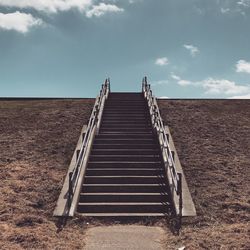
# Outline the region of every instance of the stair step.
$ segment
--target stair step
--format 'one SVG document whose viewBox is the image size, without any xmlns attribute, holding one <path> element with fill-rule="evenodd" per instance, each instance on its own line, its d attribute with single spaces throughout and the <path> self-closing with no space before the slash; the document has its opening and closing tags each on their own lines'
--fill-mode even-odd
<svg viewBox="0 0 250 250">
<path fill-rule="evenodd" d="M 86 176 L 122 176 L 120 175 L 127 176 L 133 176 L 137 175 L 146 176 L 153 176 L 157 175 L 158 176 L 162 176 L 164 173 L 163 169 L 145 168 L 104 168 L 106 169 L 100 168 L 87 168 L 86 172 Z"/>
<path fill-rule="evenodd" d="M 109 117 L 107 116 L 103 116 L 102 118 L 102 122 L 118 122 L 122 123 L 127 122 L 135 122 L 135 121 L 139 123 L 145 123 L 150 122 L 150 117 L 145 116 L 141 117 L 137 116 L 132 117 L 130 116 L 126 116 L 126 117 L 121 115 L 121 116 L 118 117 L 114 116 Z"/>
<path fill-rule="evenodd" d="M 108 99 L 105 103 L 105 107 L 119 108 L 122 107 L 134 107 L 138 108 L 138 107 L 142 108 L 141 107 L 145 108 L 146 107 L 147 109 L 147 103 L 144 102 L 146 101 L 136 100 L 129 100 L 131 101 L 127 100 L 115 100 L 109 101 Z"/>
<path fill-rule="evenodd" d="M 111 102 L 124 101 L 124 102 L 128 101 L 139 102 L 145 102 L 144 98 L 142 97 L 144 96 L 119 96 L 113 97 L 115 96 L 109 96 L 108 101 Z"/>
<path fill-rule="evenodd" d="M 140 107 L 140 109 L 133 107 L 135 108 L 130 107 L 132 108 L 128 108 L 124 109 L 126 108 L 120 109 L 122 108 L 118 109 L 108 108 L 105 107 L 103 112 L 106 113 L 111 114 L 115 113 L 113 114 L 135 114 L 133 113 L 140 114 L 148 114 L 148 110 L 144 109 L 146 108 L 142 109 Z"/>
<path fill-rule="evenodd" d="M 132 193 L 130 192 L 137 193 L 154 193 L 152 192 L 162 193 L 166 192 L 167 188 L 166 185 L 152 184 L 84 184 L 82 188 L 83 188 L 83 192 L 87 192 L 87 193 L 91 192 L 92 193 L 109 192 L 113 193 L 115 192 Z"/>
<path fill-rule="evenodd" d="M 97 149 L 138 149 L 138 150 L 153 149 L 158 148 L 158 145 L 156 144 L 124 144 L 96 144 L 94 143 L 92 147 L 94 150 Z"/>
<path fill-rule="evenodd" d="M 128 133 L 128 131 L 116 130 L 117 131 L 105 130 L 100 130 L 100 134 L 103 135 L 123 135 L 124 133 Z M 137 131 L 129 131 L 130 134 L 133 135 L 131 134 L 136 135 L 145 134 L 145 133 L 149 134 L 153 134 L 151 130 L 146 130 L 144 131 L 139 132 Z"/>
<path fill-rule="evenodd" d="M 159 151 L 154 149 L 119 149 L 115 148 L 117 149 L 94 149 L 91 151 L 91 155 L 126 155 L 158 155 L 159 153 Z"/>
<path fill-rule="evenodd" d="M 120 103 L 112 104 L 107 104 L 106 102 L 104 109 L 105 110 L 111 110 L 115 111 L 120 110 L 120 111 L 127 110 L 136 110 L 141 111 L 148 112 L 148 108 L 144 103 L 140 104 L 136 103 L 138 104 L 133 104 L 133 103 L 129 105 L 130 104 L 118 104 Z"/>
<path fill-rule="evenodd" d="M 109 105 L 111 106 L 105 105 L 104 110 L 104 112 L 132 112 L 148 112 L 148 108 L 145 106 L 123 106 L 117 107 L 116 105 L 116 107 Z"/>
<path fill-rule="evenodd" d="M 164 177 L 163 175 L 155 176 L 141 176 L 143 175 L 135 176 L 91 176 L 86 175 L 85 178 L 84 183 L 89 184 L 156 184 L 164 181 Z"/>
<path fill-rule="evenodd" d="M 157 202 L 143 203 L 142 202 L 138 203 L 125 203 L 127 202 L 122 203 L 122 202 L 117 203 L 111 202 L 113 203 L 105 202 L 101 203 L 97 202 L 99 203 L 79 203 L 77 208 L 78 212 L 83 213 L 89 213 L 87 212 L 94 213 L 112 213 L 110 212 L 121 213 L 168 213 L 169 211 L 169 205 L 166 201 L 166 203 Z"/>
<path fill-rule="evenodd" d="M 115 127 L 111 128 L 105 128 L 101 127 L 101 132 L 99 133 L 108 133 L 106 132 L 111 133 L 119 132 L 132 133 L 152 133 L 152 129 L 148 128 L 118 128 L 120 127 L 113 128 Z"/>
<path fill-rule="evenodd" d="M 169 198 L 167 194 L 161 193 L 81 193 L 80 196 L 79 201 L 82 202 L 160 202 L 169 201 Z"/>
<path fill-rule="evenodd" d="M 124 113 L 116 112 L 117 113 L 106 112 L 108 113 L 104 112 L 102 116 L 105 117 L 124 117 L 128 118 L 126 117 L 132 118 L 136 117 L 141 118 L 149 118 L 149 114 L 147 113 Z"/>
<path fill-rule="evenodd" d="M 95 146 L 97 144 L 125 144 L 125 145 L 129 144 L 133 145 L 134 144 L 138 144 L 151 145 L 155 143 L 155 140 L 151 138 L 150 139 L 146 139 L 140 138 L 139 139 L 133 138 L 112 138 L 112 139 L 105 137 L 107 138 L 95 138 L 94 142 Z"/>
<path fill-rule="evenodd" d="M 111 212 L 113 213 L 81 213 L 82 216 L 87 217 L 165 217 L 166 215 L 166 213 L 115 213 Z"/>
<path fill-rule="evenodd" d="M 159 155 L 90 155 L 89 160 L 92 161 L 129 161 L 127 160 L 136 161 L 143 161 L 154 162 L 161 159 Z"/>
<path fill-rule="evenodd" d="M 143 133 L 151 133 L 152 135 L 152 127 L 148 126 L 139 126 L 141 127 L 137 126 L 137 127 L 122 125 L 112 125 L 114 126 L 107 125 L 101 125 L 100 129 L 105 131 L 107 130 L 111 132 L 114 131 L 121 131 L 126 132 L 126 133 L 131 131 L 131 132 L 135 131 L 136 132 L 147 131 Z"/>
<path fill-rule="evenodd" d="M 124 133 L 122 134 L 115 134 L 111 135 L 113 134 L 107 135 L 99 134 L 94 137 L 97 139 L 151 139 L 152 141 L 153 137 L 152 139 L 152 135 L 151 133 L 137 134 L 138 135 L 128 133 Z"/>
<path fill-rule="evenodd" d="M 105 169 L 106 168 L 134 168 L 136 169 L 141 168 L 158 169 L 162 169 L 162 166 L 160 161 L 152 162 L 136 162 L 126 161 L 128 162 L 122 161 L 123 162 L 115 161 L 98 162 L 96 161 L 89 161 L 88 164 L 88 169 L 98 168 L 102 169 L 101 168 Z"/>
<path fill-rule="evenodd" d="M 152 125 L 149 123 L 125 123 L 119 122 L 115 123 L 109 122 L 110 123 L 106 122 L 102 122 L 101 127 L 102 128 L 134 128 L 139 129 L 139 128 L 143 129 L 147 128 L 148 129 L 152 129 Z"/>
</svg>

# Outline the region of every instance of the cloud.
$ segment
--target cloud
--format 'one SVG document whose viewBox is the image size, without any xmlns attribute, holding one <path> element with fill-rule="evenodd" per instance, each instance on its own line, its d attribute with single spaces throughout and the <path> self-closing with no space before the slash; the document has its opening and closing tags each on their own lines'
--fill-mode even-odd
<svg viewBox="0 0 250 250">
<path fill-rule="evenodd" d="M 56 13 L 59 11 L 66 11 L 73 8 L 77 8 L 79 11 L 83 11 L 87 9 L 92 4 L 92 0 L 0 0 L 0 6 L 11 7 L 13 7 L 23 9 L 31 8 L 36 10 L 38 11 L 42 11 L 52 13 Z"/>
<path fill-rule="evenodd" d="M 160 99 L 169 99 L 169 97 L 165 96 L 161 96 L 156 98 Z"/>
<path fill-rule="evenodd" d="M 236 3 L 239 5 L 245 7 L 250 7 L 250 0 L 241 0 Z"/>
<path fill-rule="evenodd" d="M 198 48 L 192 45 L 183 44 L 185 45 L 182 46 L 187 49 L 187 51 L 188 49 L 192 57 L 194 57 L 200 52 Z"/>
<path fill-rule="evenodd" d="M 181 86 L 189 86 L 200 87 L 204 89 L 205 90 L 205 94 L 222 94 L 229 95 L 240 94 L 244 94 L 250 92 L 250 86 L 242 85 L 240 85 L 232 81 L 230 81 L 226 79 L 220 79 L 208 78 L 201 81 L 191 81 L 183 79 L 180 77 L 172 73 L 171 78 L 177 81 L 177 85 L 178 84 Z"/>
<path fill-rule="evenodd" d="M 175 80 L 180 81 L 181 79 L 181 78 L 173 73 L 171 73 L 171 78 Z"/>
<path fill-rule="evenodd" d="M 167 57 L 163 57 L 161 58 L 157 58 L 155 62 L 155 64 L 161 66 L 168 65 L 169 63 L 169 61 Z"/>
<path fill-rule="evenodd" d="M 245 95 L 235 96 L 229 97 L 229 99 L 250 99 L 250 93 Z"/>
<path fill-rule="evenodd" d="M 155 81 L 151 82 L 151 86 L 164 85 L 169 83 L 169 81 L 167 80 L 158 80 L 160 81 Z"/>
<path fill-rule="evenodd" d="M 206 90 L 206 93 L 211 94 L 224 94 L 228 95 L 233 94 L 241 94 L 245 93 L 250 90 L 249 86 L 241 85 L 236 84 L 235 82 L 224 79 L 217 79 L 210 78 L 203 80 L 201 83 L 202 87 Z"/>
<path fill-rule="evenodd" d="M 9 30 L 13 30 L 17 31 L 21 33 L 26 33 L 33 27 L 42 25 L 43 23 L 41 19 L 34 18 L 31 14 L 22 13 L 18 11 L 15 12 L 6 14 L 0 13 L 0 29 Z"/>
<path fill-rule="evenodd" d="M 177 83 L 182 86 L 192 85 L 193 83 L 192 82 L 187 80 L 181 79 L 182 78 L 172 73 L 171 76 L 172 79 L 177 80 Z"/>
<path fill-rule="evenodd" d="M 241 73 L 249 73 L 250 75 L 250 62 L 248 62 L 244 60 L 239 60 L 236 64 L 236 72 Z"/>
<path fill-rule="evenodd" d="M 222 14 L 225 14 L 231 11 L 230 10 L 229 8 L 223 8 L 223 6 L 220 10 Z"/>
<path fill-rule="evenodd" d="M 111 4 L 100 3 L 99 5 L 94 5 L 91 9 L 86 12 L 86 16 L 90 18 L 94 16 L 98 17 L 102 16 L 106 13 L 117 12 L 122 12 L 125 10 L 123 9 L 118 7 L 118 6 Z"/>
</svg>

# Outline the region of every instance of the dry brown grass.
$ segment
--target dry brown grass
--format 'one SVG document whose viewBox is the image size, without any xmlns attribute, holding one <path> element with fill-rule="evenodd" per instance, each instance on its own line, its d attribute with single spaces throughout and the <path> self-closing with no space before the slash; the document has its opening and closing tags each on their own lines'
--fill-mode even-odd
<svg viewBox="0 0 250 250">
<path fill-rule="evenodd" d="M 163 100 L 159 103 L 163 118 L 170 127 L 186 176 L 197 209 L 198 215 L 192 222 L 185 222 L 180 237 L 174 236 L 167 227 L 164 220 L 154 220 L 150 219 L 125 221 L 96 220 L 84 218 L 79 216 L 68 222 L 64 230 L 58 230 L 57 222 L 52 215 L 67 169 L 72 154 L 82 126 L 88 120 L 94 101 L 93 99 L 77 100 L 0 101 L 0 207 L 0 248 L 5 249 L 83 249 L 86 227 L 119 223 L 131 223 L 149 225 L 160 225 L 166 227 L 166 249 L 175 249 L 179 246 L 187 246 L 187 249 L 247 249 L 250 244 L 249 237 L 250 194 L 249 189 L 250 173 L 249 169 L 250 161 L 250 101 L 227 100 L 223 101 L 213 100 L 208 101 L 202 100 L 189 101 L 185 100 Z"/>
</svg>

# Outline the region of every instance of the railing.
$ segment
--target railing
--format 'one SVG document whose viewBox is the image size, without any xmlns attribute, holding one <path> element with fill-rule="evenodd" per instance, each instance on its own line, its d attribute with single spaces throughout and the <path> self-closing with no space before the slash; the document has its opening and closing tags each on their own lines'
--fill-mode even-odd
<svg viewBox="0 0 250 250">
<path fill-rule="evenodd" d="M 156 132 L 160 145 L 165 168 L 170 186 L 172 199 L 174 203 L 175 213 L 176 217 L 174 218 L 178 220 L 173 221 L 175 227 L 179 230 L 181 225 L 182 211 L 182 173 L 177 172 L 174 156 L 174 151 L 171 151 L 169 140 L 169 135 L 165 132 L 165 128 L 160 113 L 156 98 L 153 95 L 150 86 L 147 82 L 147 77 L 144 77 L 142 83 L 142 91 L 144 96 L 147 101 L 150 113 L 151 119 L 152 124 L 155 132 Z"/>
<path fill-rule="evenodd" d="M 68 208 L 70 208 L 72 201 L 78 182 L 79 177 L 83 163 L 83 162 L 86 157 L 86 152 L 91 142 L 91 135 L 97 131 L 98 123 L 101 119 L 102 111 L 106 98 L 107 98 L 110 91 L 110 80 L 106 79 L 104 84 L 102 84 L 102 88 L 101 88 L 99 96 L 97 97 L 91 114 L 85 134 L 83 140 L 81 147 L 77 154 L 77 157 L 76 164 L 73 170 L 69 174 L 69 178 L 68 193 L 67 202 Z"/>
</svg>

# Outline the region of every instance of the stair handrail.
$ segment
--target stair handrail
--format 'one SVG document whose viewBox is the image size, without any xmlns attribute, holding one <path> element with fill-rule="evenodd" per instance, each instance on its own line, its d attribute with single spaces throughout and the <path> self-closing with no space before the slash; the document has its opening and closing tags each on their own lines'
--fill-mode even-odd
<svg viewBox="0 0 250 250">
<path fill-rule="evenodd" d="M 108 96 L 110 91 L 110 80 L 111 79 L 107 78 L 104 83 L 101 87 L 100 94 L 97 96 L 87 127 L 79 153 L 78 152 L 76 163 L 73 169 L 69 174 L 69 176 L 68 197 L 67 198 L 68 208 L 70 208 L 72 201 L 78 181 L 81 170 L 82 164 L 86 156 L 86 151 L 90 143 L 91 134 L 96 127 L 98 120 L 101 119 L 100 115 L 100 109 L 104 104 L 104 103 Z"/>
<path fill-rule="evenodd" d="M 178 198 L 178 202 L 179 204 L 178 208 L 178 212 L 176 211 L 177 216 L 182 217 L 182 173 L 178 172 L 176 168 L 174 157 L 174 152 L 172 151 L 171 150 L 169 142 L 169 136 L 165 131 L 164 125 L 160 112 L 157 102 L 156 98 L 157 97 L 153 96 L 150 84 L 147 83 L 147 77 L 144 77 L 142 83 L 142 91 L 147 101 L 150 113 L 152 124 L 154 129 L 158 136 L 161 140 L 159 138 L 160 148 L 161 146 L 162 155 L 165 156 L 164 164 L 165 168 L 170 170 L 171 177 L 173 185 L 173 190 Z"/>
</svg>

